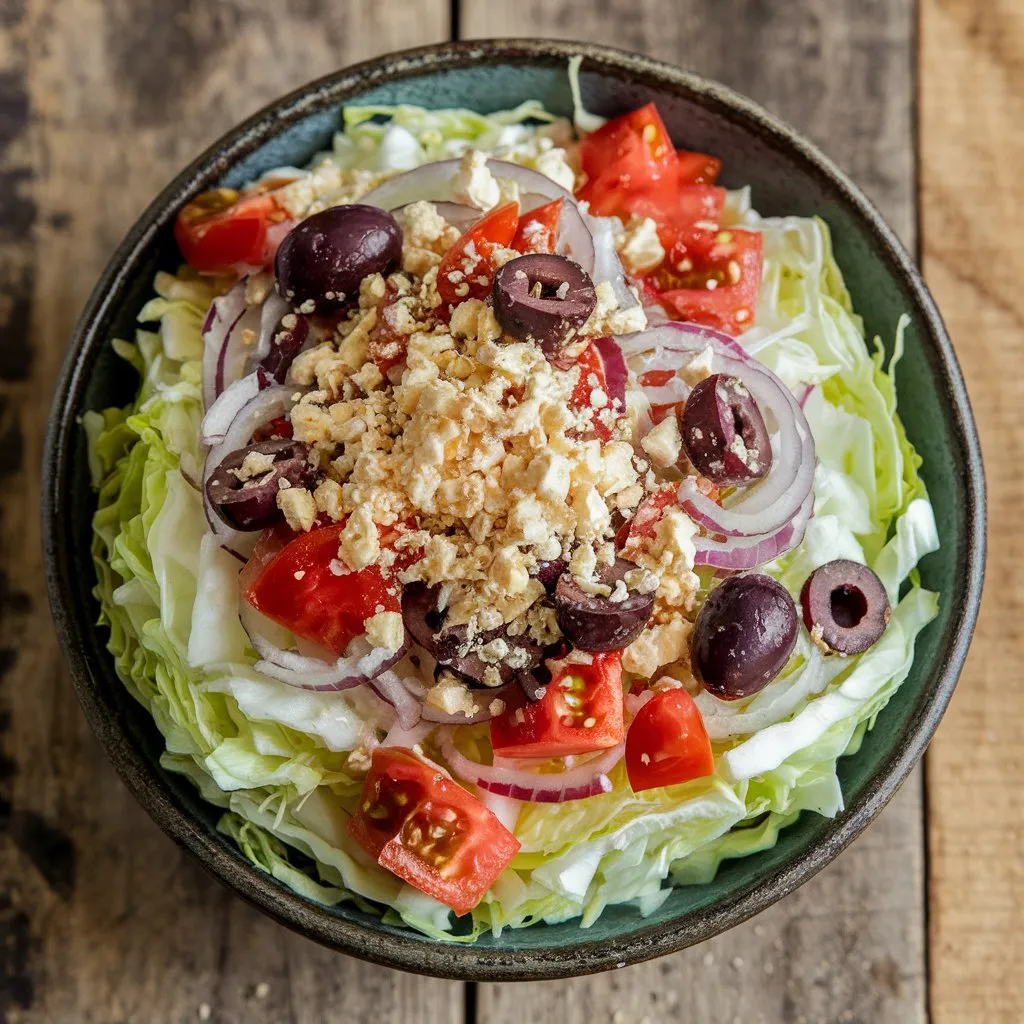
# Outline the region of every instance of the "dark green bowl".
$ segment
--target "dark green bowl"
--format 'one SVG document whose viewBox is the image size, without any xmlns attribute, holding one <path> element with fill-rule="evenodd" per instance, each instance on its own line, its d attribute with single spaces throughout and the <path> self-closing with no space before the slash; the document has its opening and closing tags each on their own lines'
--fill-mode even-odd
<svg viewBox="0 0 1024 1024">
<path fill-rule="evenodd" d="M 119 773 L 152 817 L 223 882 L 279 921 L 326 945 L 378 963 L 441 977 L 476 979 L 562 978 L 642 961 L 701 941 L 766 908 L 821 869 L 869 823 L 918 761 L 947 704 L 964 661 L 975 619 L 983 580 L 985 493 L 977 436 L 959 368 L 941 319 L 909 256 L 864 196 L 826 157 L 790 128 L 737 94 L 675 67 L 607 48 L 549 41 L 494 41 L 441 45 L 374 60 L 318 81 L 265 109 L 219 141 L 174 180 L 137 221 L 105 270 L 75 331 L 55 397 L 44 462 L 44 533 L 49 592 L 56 624 L 84 710 Z M 840 775 L 847 808 L 831 821 L 808 812 L 767 852 L 725 864 L 712 884 L 679 889 L 646 920 L 630 907 L 610 908 L 586 931 L 573 922 L 512 931 L 467 947 L 437 943 L 344 906 L 331 910 L 302 899 L 250 864 L 214 827 L 220 812 L 204 803 L 188 782 L 159 768 L 162 738 L 116 677 L 91 592 L 90 523 L 95 501 L 88 484 L 79 415 L 85 410 L 129 402 L 138 383 L 111 353 L 110 338 L 133 335 L 135 316 L 149 295 L 155 270 L 178 264 L 170 226 L 180 205 L 201 191 L 219 184 L 238 185 L 277 165 L 301 165 L 329 144 L 344 103 L 406 103 L 493 111 L 534 97 L 559 114 L 571 112 L 566 63 L 576 52 L 585 54 L 582 88 L 588 109 L 611 116 L 654 99 L 678 141 L 723 158 L 728 185 L 751 184 L 756 208 L 767 214 L 821 215 L 831 226 L 839 263 L 869 334 L 891 339 L 902 312 L 912 317 L 899 386 L 900 410 L 910 437 L 925 459 L 923 474 L 934 502 L 942 548 L 921 565 L 924 583 L 942 594 L 940 616 L 919 638 L 913 670 L 855 756 L 841 760 Z"/>
</svg>

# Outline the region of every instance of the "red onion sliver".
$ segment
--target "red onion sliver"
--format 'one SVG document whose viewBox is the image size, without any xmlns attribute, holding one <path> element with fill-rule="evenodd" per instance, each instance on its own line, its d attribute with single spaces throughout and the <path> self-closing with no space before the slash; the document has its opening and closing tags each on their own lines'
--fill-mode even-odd
<svg viewBox="0 0 1024 1024">
<path fill-rule="evenodd" d="M 444 757 L 456 776 L 491 793 L 524 801 L 551 803 L 582 799 L 610 791 L 613 787 L 607 774 L 624 755 L 624 743 L 602 752 L 583 764 L 558 774 L 544 774 L 508 767 L 504 764 L 487 766 L 470 760 L 456 748 L 449 729 L 441 733 L 441 744 Z"/>
<path fill-rule="evenodd" d="M 401 678 L 393 671 L 388 669 L 378 674 L 370 683 L 375 692 L 395 709 L 398 721 L 403 729 L 412 729 L 421 720 L 421 703 L 408 691 Z"/>
<path fill-rule="evenodd" d="M 747 537 L 728 537 L 723 542 L 709 537 L 695 538 L 695 564 L 711 566 L 721 570 L 736 571 L 752 569 L 776 558 L 795 547 L 802 541 L 807 525 L 812 517 L 814 496 L 812 491 L 806 497 L 793 519 L 773 534 Z"/>
<path fill-rule="evenodd" d="M 224 347 L 229 336 L 248 308 L 245 299 L 246 279 L 242 278 L 227 293 L 214 299 L 207 314 L 202 330 L 204 345 L 203 365 L 202 369 L 204 408 L 209 410 L 220 391 L 216 388 L 217 367 Z"/>
<path fill-rule="evenodd" d="M 379 675 L 404 657 L 408 644 L 396 652 L 372 647 L 364 635 L 354 638 L 344 653 L 333 663 L 280 648 L 264 636 L 261 627 L 262 616 L 242 598 L 240 604 L 240 618 L 254 648 L 261 657 L 254 668 L 264 675 L 300 689 L 321 692 L 339 691 L 363 684 Z"/>
<path fill-rule="evenodd" d="M 563 201 L 556 252 L 575 261 L 590 274 L 595 284 L 611 278 L 599 274 L 595 261 L 595 245 L 590 228 L 581 214 L 572 194 L 543 173 L 508 161 L 489 159 L 487 165 L 493 176 L 516 181 L 522 195 L 537 194 L 544 203 L 561 197 Z M 454 198 L 454 185 L 461 161 L 456 159 L 429 163 L 389 179 L 361 198 L 360 202 L 393 211 L 416 200 L 429 200 L 447 206 Z M 627 306 L 637 302 L 622 282 Z M 620 277 L 621 269 L 612 239 L 612 255 Z"/>
<path fill-rule="evenodd" d="M 771 534 L 791 520 L 812 489 L 815 465 L 814 447 L 810 429 L 797 402 L 787 387 L 767 370 L 754 363 L 745 363 L 715 354 L 713 366 L 714 370 L 738 377 L 754 398 L 770 430 L 773 465 L 767 476 L 757 483 L 744 489 L 739 497 L 727 507 L 720 507 L 698 489 L 694 478 L 688 478 L 680 485 L 679 502 L 694 521 L 714 532 L 728 535 L 747 536 Z M 774 431 L 768 413 L 775 421 Z"/>
<path fill-rule="evenodd" d="M 219 394 L 207 411 L 201 425 L 200 438 L 201 442 L 208 446 L 218 445 L 222 442 L 236 417 L 243 408 L 273 381 L 267 373 L 257 371 L 235 381 Z"/>
</svg>

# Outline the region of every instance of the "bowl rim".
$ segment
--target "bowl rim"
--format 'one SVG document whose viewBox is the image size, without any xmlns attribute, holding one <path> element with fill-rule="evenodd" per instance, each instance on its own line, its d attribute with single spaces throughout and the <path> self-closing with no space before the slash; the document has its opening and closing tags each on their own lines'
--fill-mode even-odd
<svg viewBox="0 0 1024 1024">
<path fill-rule="evenodd" d="M 217 140 L 172 180 L 140 216 L 111 257 L 77 322 L 55 391 L 43 456 L 42 521 L 45 572 L 51 609 L 79 699 L 92 728 L 124 782 L 153 819 L 220 881 L 277 921 L 329 947 L 381 965 L 442 978 L 479 981 L 540 980 L 591 973 L 640 962 L 698 943 L 762 911 L 821 870 L 875 818 L 920 758 L 949 701 L 963 665 L 978 612 L 985 562 L 985 485 L 978 438 L 962 376 L 942 319 L 909 254 L 868 199 L 828 157 L 791 127 L 741 94 L 691 71 L 615 48 L 582 42 L 512 38 L 448 42 L 401 51 L 350 66 L 313 81 L 265 107 Z M 670 90 L 784 148 L 868 227 L 874 252 L 912 297 L 924 344 L 933 350 L 937 374 L 946 392 L 966 472 L 965 579 L 955 599 L 940 670 L 928 691 L 918 699 L 906 727 L 881 766 L 850 806 L 832 821 L 804 855 L 737 889 L 715 904 L 662 924 L 641 924 L 627 937 L 587 941 L 583 931 L 580 944 L 500 951 L 381 932 L 371 926 L 328 915 L 217 843 L 182 807 L 163 776 L 151 768 L 98 687 L 100 666 L 88 655 L 86 637 L 96 628 L 68 585 L 71 562 L 70 532 L 66 524 L 78 411 L 112 319 L 138 273 L 138 267 L 152 241 L 167 227 L 181 203 L 216 181 L 236 162 L 294 123 L 376 85 L 490 61 L 518 64 L 567 62 L 574 55 L 583 55 L 586 68 Z"/>
</svg>

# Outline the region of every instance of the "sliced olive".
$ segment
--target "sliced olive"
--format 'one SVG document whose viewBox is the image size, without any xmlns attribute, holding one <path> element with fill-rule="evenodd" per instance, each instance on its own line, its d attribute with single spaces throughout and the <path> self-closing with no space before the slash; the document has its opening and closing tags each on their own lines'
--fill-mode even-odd
<svg viewBox="0 0 1024 1024">
<path fill-rule="evenodd" d="M 858 654 L 870 648 L 885 632 L 891 613 L 888 595 L 878 576 L 866 566 L 850 560 L 838 559 L 822 565 L 809 576 L 802 589 L 800 596 L 804 621 L 813 638 L 833 652 L 848 655 Z"/>
<path fill-rule="evenodd" d="M 532 574 L 545 588 L 549 595 L 553 592 L 558 581 L 566 569 L 566 563 L 562 558 L 539 562 L 536 566 Z"/>
<path fill-rule="evenodd" d="M 623 649 L 640 634 L 650 618 L 654 604 L 654 592 L 645 594 L 626 588 L 625 574 L 638 569 L 637 564 L 619 557 L 613 565 L 600 568 L 596 574 L 599 583 L 612 589 L 608 596 L 600 596 L 587 592 L 571 574 L 565 573 L 559 578 L 555 591 L 555 604 L 558 623 L 565 637 L 572 646 L 584 651 L 595 652 Z"/>
<path fill-rule="evenodd" d="M 304 313 L 327 313 L 356 303 L 362 279 L 374 273 L 388 274 L 401 259 L 402 238 L 401 229 L 392 214 L 375 207 L 359 204 L 349 204 L 328 208 L 302 221 L 284 238 L 276 254 L 275 267 L 278 291 L 294 308 Z"/>
<path fill-rule="evenodd" d="M 680 415 L 680 429 L 683 448 L 688 459 L 698 471 L 714 483 L 724 485 L 742 485 L 765 476 L 771 468 L 772 454 L 767 430 L 759 407 L 747 388 L 737 377 L 724 374 L 714 374 L 694 386 Z"/>
<path fill-rule="evenodd" d="M 513 259 L 499 270 L 494 279 L 493 296 L 495 314 L 504 331 L 521 340 L 535 340 L 548 356 L 556 356 L 563 346 L 572 339 L 572 334 L 588 320 L 596 305 L 596 294 L 591 277 L 577 264 L 557 254 L 530 254 Z"/>
<path fill-rule="evenodd" d="M 794 603 L 788 592 L 772 578 L 758 573 L 728 578 L 709 594 L 697 617 L 691 639 L 691 660 L 694 673 L 709 692 L 722 699 L 731 700 L 749 696 L 759 691 L 781 672 L 794 648 L 798 631 L 798 619 Z"/>
<path fill-rule="evenodd" d="M 271 341 L 270 350 L 261 363 L 261 367 L 280 384 L 285 383 L 287 372 L 309 337 L 309 323 L 306 317 L 293 314 L 294 324 L 290 327 L 282 327 L 275 334 Z"/>
<path fill-rule="evenodd" d="M 314 472 L 309 460 L 309 449 L 305 444 L 289 439 L 275 439 L 258 442 L 228 454 L 206 482 L 206 489 L 210 504 L 221 518 L 234 529 L 245 531 L 259 530 L 282 517 L 276 502 L 282 479 L 294 487 L 305 487 L 312 483 Z M 249 455 L 256 455 L 245 473 L 239 473 Z"/>
<path fill-rule="evenodd" d="M 514 681 L 519 673 L 527 672 L 540 663 L 543 650 L 526 632 L 512 636 L 505 625 L 476 635 L 472 643 L 472 650 L 466 652 L 468 631 L 465 625 L 443 628 L 435 639 L 435 655 L 439 665 L 450 669 L 464 678 L 472 686 L 491 686 L 504 684 Z M 497 671 L 497 680 L 492 672 L 488 672 L 489 667 Z M 481 646 L 487 652 L 486 656 L 480 652 Z"/>
<path fill-rule="evenodd" d="M 403 618 L 406 628 L 416 643 L 433 655 L 436 650 L 435 636 L 442 629 L 444 616 L 437 608 L 437 603 L 440 587 L 430 587 L 421 582 L 415 582 L 405 586 L 402 593 L 401 605 Z"/>
</svg>

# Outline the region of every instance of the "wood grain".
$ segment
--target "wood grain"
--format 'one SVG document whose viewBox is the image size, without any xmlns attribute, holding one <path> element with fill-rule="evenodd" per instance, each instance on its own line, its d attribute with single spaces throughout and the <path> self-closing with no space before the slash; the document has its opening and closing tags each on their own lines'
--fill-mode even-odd
<svg viewBox="0 0 1024 1024">
<path fill-rule="evenodd" d="M 1024 943 L 1020 923 L 1024 910 L 1024 792 L 1017 781 L 1024 768 L 1020 737 L 1024 728 L 1024 697 L 1017 668 L 1024 656 L 1024 587 L 1020 575 L 1024 546 L 1019 527 L 1024 490 L 1020 469 L 1024 432 L 1020 377 L 1024 364 L 1024 252 L 1020 244 L 1024 221 L 1019 170 L 1024 160 L 1024 10 L 1015 0 L 999 0 L 979 8 L 968 0 L 926 0 L 922 5 L 921 116 L 921 201 L 925 273 L 946 320 L 966 376 L 982 440 L 989 493 L 989 559 L 986 592 L 968 666 L 928 756 L 931 909 L 932 1015 L 936 1024 L 972 1021 L 1001 1024 L 1020 1021 L 1024 1012 Z"/>
<path fill-rule="evenodd" d="M 449 5 L 441 0 L 418 0 L 415 20 L 402 0 L 363 0 L 331 5 L 302 0 L 167 3 L 162 0 L 0 0 L 0 426 L 0 1020 L 51 1024 L 229 1022 L 312 1024 L 337 1019 L 372 1021 L 424 1019 L 450 1024 L 463 1020 L 463 986 L 412 978 L 339 957 L 278 927 L 223 889 L 163 836 L 117 780 L 82 719 L 53 634 L 41 577 L 38 498 L 41 449 L 49 397 L 73 322 L 110 252 L 143 206 L 187 160 L 243 116 L 310 78 L 375 53 L 449 37 Z"/>
<path fill-rule="evenodd" d="M 920 774 L 915 774 L 873 827 L 831 867 L 769 912 L 698 948 L 618 974 L 576 982 L 515 988 L 481 985 L 478 1000 L 481 1024 L 510 1024 L 526 1019 L 542 1022 L 676 1020 L 686 1013 L 693 1020 L 761 1022 L 914 1022 L 926 1019 L 922 800 Z M 724 0 L 713 5 L 691 2 L 612 0 L 589 4 L 543 0 L 497 5 L 484 0 L 462 0 L 460 34 L 466 38 L 505 35 L 569 37 L 610 43 L 691 67 L 747 93 L 807 133 L 863 186 L 907 244 L 915 244 L 913 110 L 914 12 L 912 1 L 820 4 L 810 0 L 768 5 L 752 0 Z"/>
</svg>

